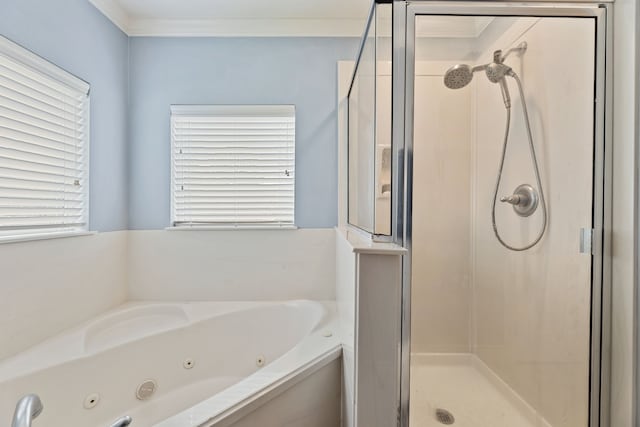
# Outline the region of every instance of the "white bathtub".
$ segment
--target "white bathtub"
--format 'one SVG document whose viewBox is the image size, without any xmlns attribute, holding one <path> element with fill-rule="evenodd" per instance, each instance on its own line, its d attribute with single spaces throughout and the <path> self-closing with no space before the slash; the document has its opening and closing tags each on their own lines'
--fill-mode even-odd
<svg viewBox="0 0 640 427">
<path fill-rule="evenodd" d="M 154 426 L 171 427 L 210 426 L 254 408 L 273 391 L 321 368 L 341 355 L 334 304 L 305 301 L 266 303 L 253 302 L 195 303 L 142 303 L 128 304 L 0 363 L 0 425 L 9 425 L 15 404 L 20 397 L 28 393 L 37 393 L 42 399 L 45 409 L 34 425 L 53 427 L 107 427 L 116 419 L 125 415 L 133 416 L 133 427 Z M 148 400 L 139 400 L 136 395 L 139 384 L 152 379 L 158 386 Z"/>
</svg>

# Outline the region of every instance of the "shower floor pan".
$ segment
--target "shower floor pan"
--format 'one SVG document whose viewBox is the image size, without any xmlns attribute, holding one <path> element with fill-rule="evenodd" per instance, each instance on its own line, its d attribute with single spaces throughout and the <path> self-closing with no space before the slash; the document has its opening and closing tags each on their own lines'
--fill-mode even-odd
<svg viewBox="0 0 640 427">
<path fill-rule="evenodd" d="M 410 427 L 441 427 L 446 424 L 456 427 L 552 427 L 540 415 L 481 361 L 473 354 L 437 354 L 413 353 L 411 359 Z M 454 417 L 453 423 L 444 423 L 438 420 L 437 411 L 443 409 Z"/>
</svg>

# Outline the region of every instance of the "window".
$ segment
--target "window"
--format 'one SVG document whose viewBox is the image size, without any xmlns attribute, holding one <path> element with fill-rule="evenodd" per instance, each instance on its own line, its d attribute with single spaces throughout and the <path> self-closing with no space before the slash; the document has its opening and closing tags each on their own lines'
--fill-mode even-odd
<svg viewBox="0 0 640 427">
<path fill-rule="evenodd" d="M 0 36 L 0 239 L 4 240 L 32 235 L 75 232 L 87 229 L 88 149 L 88 130 L 89 88 L 87 84 L 50 63 Z"/>
<path fill-rule="evenodd" d="M 172 150 L 171 192 L 172 196 L 172 225 L 176 227 L 195 226 L 241 226 L 289 227 L 294 225 L 295 115 L 294 106 L 273 106 L 173 106 L 171 110 Z"/>
</svg>

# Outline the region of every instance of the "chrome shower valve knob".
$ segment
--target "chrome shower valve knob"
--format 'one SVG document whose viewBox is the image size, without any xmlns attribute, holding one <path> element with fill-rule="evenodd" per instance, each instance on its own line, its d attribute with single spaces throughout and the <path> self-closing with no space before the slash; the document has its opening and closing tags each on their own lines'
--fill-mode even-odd
<svg viewBox="0 0 640 427">
<path fill-rule="evenodd" d="M 514 205 L 520 205 L 522 198 L 518 195 L 515 194 L 510 196 L 505 196 L 500 199 L 501 202 L 505 202 Z"/>
<path fill-rule="evenodd" d="M 515 189 L 513 194 L 509 196 L 505 196 L 500 199 L 501 202 L 511 204 L 516 214 L 523 217 L 527 217 L 533 214 L 537 210 L 539 200 L 538 193 L 530 184 L 522 184 Z"/>
</svg>

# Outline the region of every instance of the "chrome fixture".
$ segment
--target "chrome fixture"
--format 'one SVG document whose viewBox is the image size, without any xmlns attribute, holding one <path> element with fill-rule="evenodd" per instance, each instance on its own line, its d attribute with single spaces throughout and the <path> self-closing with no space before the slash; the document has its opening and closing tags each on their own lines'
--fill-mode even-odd
<svg viewBox="0 0 640 427">
<path fill-rule="evenodd" d="M 473 80 L 473 73 L 480 71 L 485 71 L 489 80 L 496 83 L 507 74 L 511 68 L 503 64 L 504 60 L 509 56 L 514 53 L 521 55 L 527 50 L 527 43 L 523 42 L 515 48 L 510 49 L 503 55 L 501 50 L 494 51 L 494 62 L 472 67 L 466 64 L 458 64 L 452 67 L 445 73 L 444 80 L 446 86 L 451 89 L 459 89 L 468 85 Z"/>
<path fill-rule="evenodd" d="M 506 58 L 514 53 L 521 55 L 526 51 L 527 47 L 526 41 L 514 48 L 510 49 L 505 53 L 500 50 L 494 51 L 494 58 L 492 63 L 485 64 L 472 67 L 466 64 L 458 64 L 452 67 L 445 73 L 444 80 L 445 86 L 451 89 L 459 89 L 465 87 L 472 81 L 474 72 L 485 71 L 487 77 L 491 82 L 500 84 L 501 89 L 505 106 L 508 110 L 511 106 L 511 101 L 505 77 L 508 76 L 513 77 L 515 74 L 511 68 L 503 63 Z"/>
<path fill-rule="evenodd" d="M 503 197 L 499 200 L 513 205 L 513 208 L 517 215 L 524 217 L 528 217 L 534 213 L 538 206 L 539 199 L 537 191 L 529 184 L 522 184 L 515 189 L 513 195 Z"/>
<path fill-rule="evenodd" d="M 547 210 L 539 170 L 523 87 L 518 75 L 504 61 L 508 56 L 514 53 L 520 55 L 526 52 L 527 44 L 524 42 L 514 48 L 510 49 L 505 53 L 500 50 L 495 51 L 491 63 L 472 67 L 465 64 L 458 64 L 451 68 L 445 73 L 444 80 L 445 86 L 451 89 L 459 89 L 468 85 L 471 81 L 475 72 L 484 71 L 489 81 L 500 85 L 507 116 L 506 121 L 506 128 L 497 178 L 493 196 L 492 211 L 492 225 L 496 238 L 505 248 L 515 251 L 522 251 L 532 248 L 542 239 L 547 227 Z M 542 209 L 543 223 L 540 233 L 531 243 L 521 247 L 515 247 L 505 242 L 500 235 L 496 223 L 496 211 L 497 195 L 501 180 L 509 137 L 511 118 L 511 100 L 506 76 L 513 78 L 517 84 L 522 105 L 531 158 L 536 179 L 537 191 L 527 183 L 517 187 L 513 195 L 502 197 L 500 201 L 512 204 L 515 212 L 520 216 L 527 217 L 533 214 L 540 204 Z"/>
<path fill-rule="evenodd" d="M 129 426 L 132 422 L 132 417 L 128 416 L 123 416 L 114 422 L 110 427 L 124 427 Z"/>
<path fill-rule="evenodd" d="M 32 423 L 32 420 L 39 416 L 43 410 L 43 405 L 39 397 L 35 394 L 30 394 L 21 398 L 17 403 L 11 426 L 14 427 L 30 427 Z"/>
<path fill-rule="evenodd" d="M 444 82 L 445 86 L 451 89 L 459 89 L 464 87 L 468 85 L 473 79 L 473 75 L 476 71 L 480 71 L 484 69 L 487 65 L 473 67 L 473 68 L 466 64 L 457 64 L 449 69 L 445 74 L 444 78 Z"/>
</svg>

